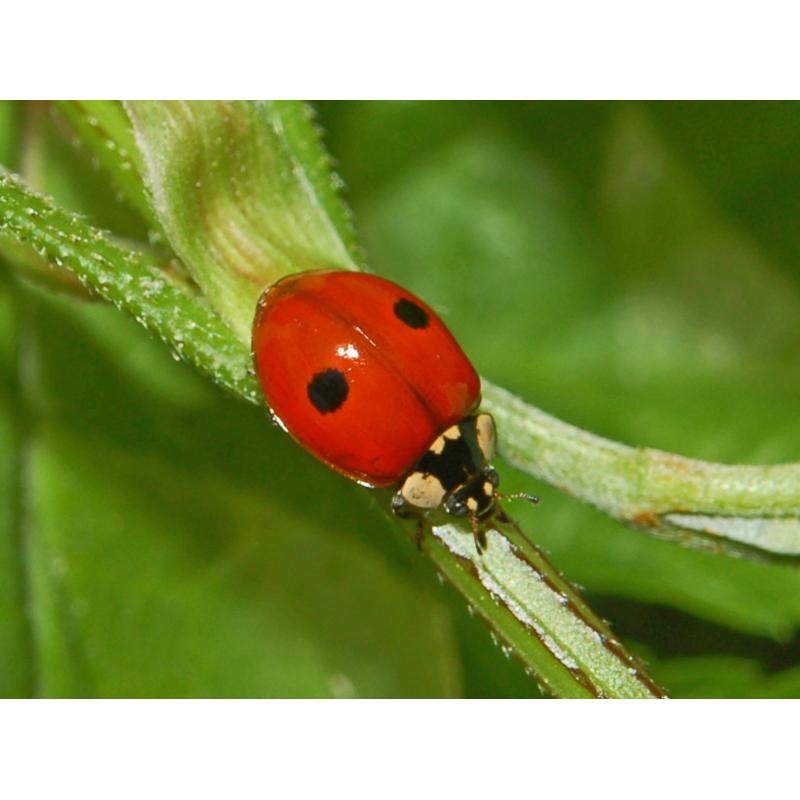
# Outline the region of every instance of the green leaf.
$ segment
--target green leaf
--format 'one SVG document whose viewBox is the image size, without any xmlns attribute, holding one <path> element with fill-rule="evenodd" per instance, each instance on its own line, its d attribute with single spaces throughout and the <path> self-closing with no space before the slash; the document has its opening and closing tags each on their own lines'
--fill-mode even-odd
<svg viewBox="0 0 800 800">
<path fill-rule="evenodd" d="M 226 102 L 134 102 L 127 104 L 144 166 L 144 176 L 158 215 L 172 247 L 222 318 L 230 325 L 242 343 L 248 345 L 256 301 L 266 286 L 288 272 L 325 267 L 355 269 L 354 249 L 346 216 L 339 204 L 323 152 L 302 104 Z"/>
</svg>

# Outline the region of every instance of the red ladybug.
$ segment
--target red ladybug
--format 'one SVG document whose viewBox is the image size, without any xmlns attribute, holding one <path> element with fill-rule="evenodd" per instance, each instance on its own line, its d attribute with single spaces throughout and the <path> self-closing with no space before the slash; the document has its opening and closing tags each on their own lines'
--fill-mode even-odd
<svg viewBox="0 0 800 800">
<path fill-rule="evenodd" d="M 479 520 L 495 510 L 499 478 L 490 463 L 495 451 L 495 423 L 490 414 L 476 413 L 480 400 L 480 378 L 444 322 L 424 302 L 391 281 L 365 273 L 342 271 L 313 271 L 288 275 L 268 288 L 259 299 L 251 340 L 255 366 L 273 420 L 311 453 L 337 471 L 367 487 L 399 486 L 393 498 L 393 510 L 402 516 L 417 515 L 441 507 L 454 516 L 469 516 L 480 547 Z"/>
</svg>

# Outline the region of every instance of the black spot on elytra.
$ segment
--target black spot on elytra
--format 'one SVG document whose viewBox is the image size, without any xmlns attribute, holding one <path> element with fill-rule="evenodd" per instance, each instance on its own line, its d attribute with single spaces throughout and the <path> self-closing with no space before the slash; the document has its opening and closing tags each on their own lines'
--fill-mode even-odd
<svg viewBox="0 0 800 800">
<path fill-rule="evenodd" d="M 408 326 L 415 329 L 421 329 L 426 328 L 429 322 L 428 314 L 418 305 L 412 301 L 405 298 L 402 298 L 394 304 L 394 312 L 398 319 L 399 319 Z"/>
<path fill-rule="evenodd" d="M 309 383 L 307 389 L 309 399 L 313 406 L 322 414 L 334 412 L 342 406 L 348 396 L 349 388 L 346 378 L 341 371 L 331 368 L 315 374 Z"/>
</svg>

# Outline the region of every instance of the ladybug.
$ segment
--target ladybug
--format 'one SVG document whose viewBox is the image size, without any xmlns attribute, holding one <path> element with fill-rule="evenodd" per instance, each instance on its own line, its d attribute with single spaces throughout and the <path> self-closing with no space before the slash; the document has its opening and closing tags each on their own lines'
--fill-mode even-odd
<svg viewBox="0 0 800 800">
<path fill-rule="evenodd" d="M 499 476 L 490 463 L 495 454 L 495 425 L 491 414 L 478 412 L 481 390 L 479 375 L 449 330 L 429 306 L 399 285 L 375 275 L 351 271 L 322 270 L 290 274 L 267 288 L 260 298 L 252 332 L 252 350 L 257 373 L 272 419 L 309 452 L 338 472 L 368 488 L 397 487 L 391 506 L 398 516 L 416 516 L 420 545 L 425 514 L 440 508 L 455 517 L 469 517 L 479 551 L 485 542 L 480 523 L 496 510 L 498 494 Z"/>
</svg>

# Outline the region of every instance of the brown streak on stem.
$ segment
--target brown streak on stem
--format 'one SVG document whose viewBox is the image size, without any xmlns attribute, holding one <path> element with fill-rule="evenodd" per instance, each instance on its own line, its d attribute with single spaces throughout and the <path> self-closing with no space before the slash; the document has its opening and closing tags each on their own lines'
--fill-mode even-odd
<svg viewBox="0 0 800 800">
<path fill-rule="evenodd" d="M 650 510 L 642 510 L 625 515 L 624 519 L 629 523 L 638 527 L 649 529 L 655 529 L 661 527 L 660 518 L 656 513 Z"/>
</svg>

